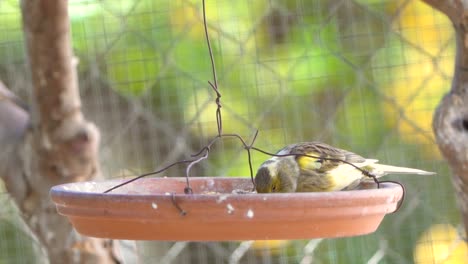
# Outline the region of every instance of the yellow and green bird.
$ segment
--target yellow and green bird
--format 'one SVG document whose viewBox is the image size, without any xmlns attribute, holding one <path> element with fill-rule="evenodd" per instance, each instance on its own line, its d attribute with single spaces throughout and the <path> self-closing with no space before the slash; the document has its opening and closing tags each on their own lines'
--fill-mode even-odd
<svg viewBox="0 0 468 264">
<path fill-rule="evenodd" d="M 323 143 L 317 142 L 304 142 L 286 146 L 277 153 L 278 156 L 274 156 L 263 163 L 258 170 L 255 179 L 257 193 L 285 192 L 317 192 L 347 190 L 356 188 L 360 182 L 373 180 L 357 168 L 368 171 L 374 176 L 379 177 L 389 174 L 408 174 L 431 175 L 436 173 L 416 169 L 379 164 L 377 159 L 368 159 L 349 151 L 333 147 Z"/>
</svg>

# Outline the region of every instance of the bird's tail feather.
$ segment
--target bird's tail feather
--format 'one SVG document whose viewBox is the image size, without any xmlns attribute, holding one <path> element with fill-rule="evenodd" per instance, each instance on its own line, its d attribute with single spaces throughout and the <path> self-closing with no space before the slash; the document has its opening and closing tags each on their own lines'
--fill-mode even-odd
<svg viewBox="0 0 468 264">
<path fill-rule="evenodd" d="M 397 174 L 406 174 L 427 175 L 433 175 L 437 173 L 412 168 L 402 167 L 380 164 L 372 164 L 373 171 L 372 172 L 378 175 Z"/>
</svg>

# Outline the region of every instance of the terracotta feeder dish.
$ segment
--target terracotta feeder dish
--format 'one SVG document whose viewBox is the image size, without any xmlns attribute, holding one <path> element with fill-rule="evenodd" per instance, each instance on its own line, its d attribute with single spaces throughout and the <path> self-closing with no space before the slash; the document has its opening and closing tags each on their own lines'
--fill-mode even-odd
<svg viewBox="0 0 468 264">
<path fill-rule="evenodd" d="M 386 214 L 394 212 L 403 194 L 401 186 L 393 183 L 384 183 L 377 189 L 315 193 L 293 193 L 269 194 L 243 193 L 238 190 L 249 192 L 253 186 L 250 178 L 194 177 L 189 179 L 193 194 L 185 194 L 186 179 L 181 177 L 175 178 L 158 178 L 140 179 L 106 194 L 102 192 L 124 181 L 114 180 L 98 182 L 84 182 L 64 184 L 53 187 L 50 193 L 59 213 L 67 217 L 77 231 L 84 235 L 104 238 L 134 240 L 169 240 L 214 241 L 280 239 L 302 239 L 340 237 L 368 234 L 375 231 Z"/>
</svg>

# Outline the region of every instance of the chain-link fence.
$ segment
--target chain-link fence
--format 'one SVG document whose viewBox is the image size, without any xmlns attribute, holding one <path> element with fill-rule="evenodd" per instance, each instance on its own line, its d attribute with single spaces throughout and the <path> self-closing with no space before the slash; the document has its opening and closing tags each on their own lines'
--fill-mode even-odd
<svg viewBox="0 0 468 264">
<path fill-rule="evenodd" d="M 395 165 L 419 168 L 439 173 L 434 177 L 406 176 L 389 178 L 403 182 L 407 189 L 405 205 L 396 213 L 387 216 L 375 234 L 351 238 L 278 241 L 210 242 L 149 242 L 117 241 L 124 263 L 426 263 L 449 263 L 438 260 L 468 262 L 468 249 L 458 236 L 459 218 L 447 168 L 436 146 L 431 128 L 432 113 L 444 93 L 448 91 L 453 71 L 454 37 L 450 21 L 420 1 L 338 0 L 271 0 L 206 1 L 208 24 L 222 96 L 224 132 L 239 134 L 249 140 L 259 130 L 255 146 L 273 152 L 290 143 L 317 140 Z M 211 67 L 202 24 L 201 1 L 179 0 L 69 0 L 74 51 L 79 61 L 80 90 L 86 116 L 100 127 L 102 136 L 100 157 L 104 176 L 118 177 L 151 171 L 195 153 L 216 135 L 215 95 L 206 81 L 211 80 Z M 25 55 L 18 0 L 0 0 L 0 79 L 12 90 L 26 100 L 31 96 L 31 87 Z M 2 191 L 0 213 L 0 263 L 32 263 L 37 253 L 34 241 L 20 224 L 17 210 L 11 206 L 9 195 Z M 249 176 L 249 170 L 243 146 L 233 140 L 224 140 L 214 146 L 209 159 L 194 167 L 194 174 L 202 176 Z M 182 177 L 185 167 L 168 170 L 164 175 Z M 256 168 L 267 156 L 255 152 L 253 162 Z"/>
</svg>

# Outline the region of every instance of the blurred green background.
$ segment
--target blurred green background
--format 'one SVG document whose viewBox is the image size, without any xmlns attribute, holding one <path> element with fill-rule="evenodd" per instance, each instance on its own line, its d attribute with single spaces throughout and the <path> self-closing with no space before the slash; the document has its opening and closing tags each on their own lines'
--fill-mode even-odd
<svg viewBox="0 0 468 264">
<path fill-rule="evenodd" d="M 405 176 L 388 178 L 402 182 L 407 188 L 407 198 L 400 212 L 387 216 L 376 233 L 362 237 L 303 241 L 290 241 L 199 243 L 122 242 L 122 250 L 126 263 L 151 263 L 156 258 L 175 263 L 370 263 L 468 263 L 468 248 L 457 237 L 460 221 L 448 169 L 437 148 L 431 128 L 432 114 L 441 97 L 449 90 L 453 69 L 455 39 L 449 20 L 419 1 L 401 1 L 356 0 L 352 1 L 252 0 L 225 1 L 206 1 L 208 24 L 222 96 L 224 133 L 237 133 L 250 142 L 256 130 L 260 131 L 255 146 L 273 153 L 288 143 L 318 140 L 396 165 L 420 168 L 438 173 L 436 177 Z M 69 0 L 74 53 L 78 57 L 81 94 L 86 115 L 100 127 L 102 134 L 101 157 L 105 177 L 118 177 L 147 172 L 195 153 L 216 134 L 214 94 L 207 82 L 212 79 L 202 21 L 201 1 L 177 0 Z M 0 0 L 0 80 L 27 101 L 31 96 L 18 0 Z M 1 188 L 0 231 L 0 263 L 33 263 L 36 258 L 35 242 L 18 223 L 18 214 L 5 191 Z M 209 159 L 194 168 L 194 174 L 202 176 L 249 176 L 246 154 L 237 140 L 227 139 L 215 145 Z M 185 168 L 170 169 L 164 176 L 182 176 Z M 254 152 L 254 168 L 269 157 Z M 238 260 L 232 257 L 241 244 L 247 248 Z M 167 253 L 179 249 L 175 257 Z"/>
</svg>

